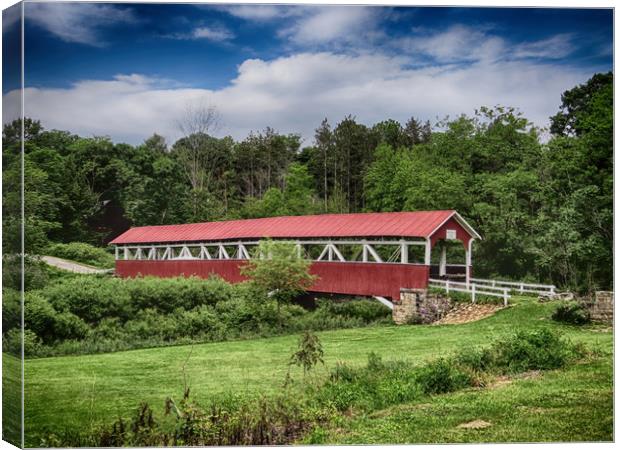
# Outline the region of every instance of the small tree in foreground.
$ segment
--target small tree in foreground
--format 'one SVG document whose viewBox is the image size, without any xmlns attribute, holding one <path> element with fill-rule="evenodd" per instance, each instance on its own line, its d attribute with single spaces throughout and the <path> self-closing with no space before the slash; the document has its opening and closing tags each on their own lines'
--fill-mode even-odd
<svg viewBox="0 0 620 450">
<path fill-rule="evenodd" d="M 297 295 L 303 292 L 311 286 L 316 277 L 309 273 L 310 261 L 304 259 L 300 256 L 294 243 L 282 241 L 262 240 L 259 244 L 247 265 L 241 268 L 241 273 L 249 277 L 254 284 L 264 291 L 277 302 L 278 314 L 279 318 L 281 304 L 288 302 Z"/>
<path fill-rule="evenodd" d="M 294 365 L 301 366 L 305 375 L 320 362 L 323 364 L 323 353 L 322 345 L 317 335 L 310 331 L 305 331 L 299 340 L 298 349 L 295 353 L 292 354 L 289 365 Z"/>
</svg>

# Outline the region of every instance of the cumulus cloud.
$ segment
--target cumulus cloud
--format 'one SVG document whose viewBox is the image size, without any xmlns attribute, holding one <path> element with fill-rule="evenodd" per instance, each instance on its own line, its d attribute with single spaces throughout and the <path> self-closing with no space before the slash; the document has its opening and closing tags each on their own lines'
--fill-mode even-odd
<svg viewBox="0 0 620 450">
<path fill-rule="evenodd" d="M 236 77 L 229 86 L 216 90 L 183 88 L 141 75 L 122 75 L 110 80 L 84 80 L 66 89 L 28 87 L 25 91 L 26 115 L 41 120 L 45 127 L 68 130 L 84 135 L 110 135 L 114 140 L 138 143 L 154 132 L 164 134 L 170 142 L 179 137 L 174 124 L 189 103 L 198 99 L 216 107 L 221 115 L 222 126 L 220 133 L 242 139 L 251 131 L 270 126 L 284 133 L 301 133 L 306 139 L 305 144 L 311 144 L 314 130 L 325 116 L 334 124 L 348 114 L 354 114 L 360 122 L 370 125 L 390 117 L 403 122 L 412 116 L 430 120 L 447 115 L 471 114 L 476 107 L 500 105 L 517 107 L 533 122 L 541 126 L 547 125 L 549 116 L 557 110 L 562 92 L 588 79 L 591 73 L 578 69 L 526 60 L 501 62 L 481 61 L 464 66 L 456 66 L 448 70 L 444 67 L 410 68 L 403 59 L 380 54 L 348 55 L 323 52 L 299 54 L 272 60 L 250 59 L 240 65 Z M 4 105 L 15 104 L 19 91 L 12 91 L 4 96 Z"/>
<path fill-rule="evenodd" d="M 27 21 L 43 28 L 65 41 L 97 46 L 106 45 L 100 35 L 100 29 L 121 23 L 134 23 L 137 19 L 132 10 L 104 4 L 88 3 L 31 2 L 26 4 L 25 15 Z"/>
</svg>

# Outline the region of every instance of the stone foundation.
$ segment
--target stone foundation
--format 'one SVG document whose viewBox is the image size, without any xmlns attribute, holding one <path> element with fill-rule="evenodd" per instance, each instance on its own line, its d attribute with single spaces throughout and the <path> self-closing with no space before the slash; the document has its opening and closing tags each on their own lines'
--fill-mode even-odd
<svg viewBox="0 0 620 450">
<path fill-rule="evenodd" d="M 392 313 L 394 323 L 399 324 L 426 323 L 431 323 L 443 317 L 453 306 L 449 298 L 441 294 L 430 294 L 427 289 L 401 289 L 400 299 L 394 299 L 393 302 L 394 307 Z"/>
<path fill-rule="evenodd" d="M 596 291 L 594 301 L 589 304 L 588 308 L 590 312 L 591 319 L 598 322 L 611 323 L 613 322 L 613 291 Z"/>
</svg>

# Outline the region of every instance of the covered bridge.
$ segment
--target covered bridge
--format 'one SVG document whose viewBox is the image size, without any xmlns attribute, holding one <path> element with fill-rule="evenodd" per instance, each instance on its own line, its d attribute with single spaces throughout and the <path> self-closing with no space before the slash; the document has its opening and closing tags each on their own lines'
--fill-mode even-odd
<svg viewBox="0 0 620 450">
<path fill-rule="evenodd" d="M 250 257 L 259 240 L 266 238 L 291 241 L 297 246 L 300 255 L 313 260 L 310 271 L 319 277 L 310 290 L 315 292 L 399 298 L 401 288 L 427 288 L 432 269 L 440 276 L 460 275 L 468 282 L 471 275 L 471 254 L 473 241 L 481 237 L 455 210 L 439 211 L 337 214 L 280 217 L 175 225 L 133 227 L 110 242 L 115 248 L 117 276 L 130 277 L 151 275 L 163 277 L 192 276 L 207 277 L 215 273 L 230 282 L 244 281 L 239 269 Z M 447 264 L 447 249 L 453 241 L 462 243 L 463 260 L 456 264 Z M 431 264 L 433 254 L 438 264 Z"/>
</svg>

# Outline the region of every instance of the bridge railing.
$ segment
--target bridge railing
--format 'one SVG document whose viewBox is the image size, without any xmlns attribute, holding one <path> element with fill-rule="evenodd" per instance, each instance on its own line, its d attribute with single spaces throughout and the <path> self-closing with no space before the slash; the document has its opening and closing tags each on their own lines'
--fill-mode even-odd
<svg viewBox="0 0 620 450">
<path fill-rule="evenodd" d="M 541 295 L 542 294 L 556 294 L 556 285 L 537 284 L 518 282 L 494 280 L 474 278 L 471 278 L 470 281 L 475 283 L 480 286 L 488 286 L 492 287 L 507 288 L 511 291 L 517 292 L 522 294 L 529 293 Z"/>
<path fill-rule="evenodd" d="M 498 297 L 503 299 L 504 306 L 508 306 L 508 299 L 512 297 L 509 293 L 510 289 L 506 287 L 496 287 L 479 284 L 472 282 L 468 283 L 462 282 L 457 282 L 449 280 L 429 279 L 429 286 L 436 288 L 443 288 L 448 294 L 450 291 L 461 292 L 470 294 L 472 303 L 476 303 L 476 297 L 481 295 L 488 296 Z"/>
</svg>

